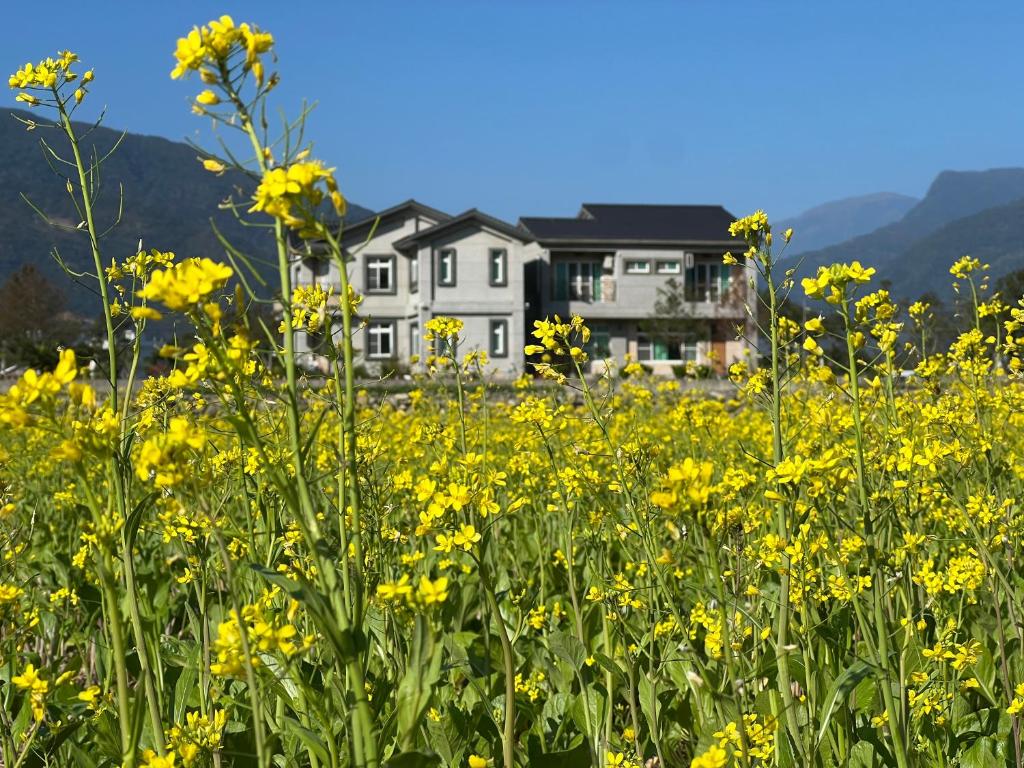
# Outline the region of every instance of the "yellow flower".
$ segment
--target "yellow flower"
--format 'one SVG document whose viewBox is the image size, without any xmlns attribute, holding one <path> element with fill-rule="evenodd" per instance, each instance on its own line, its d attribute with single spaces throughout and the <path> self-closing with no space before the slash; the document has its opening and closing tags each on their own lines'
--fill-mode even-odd
<svg viewBox="0 0 1024 768">
<path fill-rule="evenodd" d="M 703 753 L 694 758 L 690 764 L 690 768 L 725 768 L 728 761 L 728 756 L 725 750 L 720 746 L 716 745 L 712 745 Z"/>
<path fill-rule="evenodd" d="M 398 600 L 407 597 L 411 594 L 412 588 L 410 584 L 410 577 L 406 573 L 397 582 L 382 583 L 377 586 L 377 596 L 383 600 L 388 601 Z"/>
<path fill-rule="evenodd" d="M 448 596 L 448 577 L 440 577 L 435 581 L 431 581 L 427 576 L 421 576 L 419 583 L 417 595 L 418 599 L 427 606 L 445 602 Z"/>
<path fill-rule="evenodd" d="M 101 690 L 97 685 L 92 685 L 78 693 L 77 698 L 94 708 L 101 695 Z"/>
<path fill-rule="evenodd" d="M 158 321 L 162 318 L 162 314 L 154 308 L 147 306 L 137 306 L 132 308 L 130 314 L 133 319 L 138 320 L 151 320 Z"/>
<path fill-rule="evenodd" d="M 214 91 L 207 89 L 197 95 L 195 101 L 199 104 L 205 106 L 213 106 L 220 103 L 220 98 Z"/>
<path fill-rule="evenodd" d="M 217 290 L 224 286 L 233 273 L 232 267 L 217 263 L 207 258 L 192 258 L 183 261 L 167 269 L 156 271 L 152 274 L 149 281 L 137 294 L 142 298 L 156 300 L 166 305 L 170 310 L 185 311 L 193 309 Z"/>
<path fill-rule="evenodd" d="M 324 199 L 326 189 L 339 216 L 344 211 L 344 200 L 339 194 L 332 168 L 325 168 L 318 160 L 296 162 L 286 167 L 271 168 L 266 171 L 253 196 L 254 202 L 249 212 L 261 211 L 280 220 L 290 227 L 297 229 L 306 226 L 314 216 L 316 209 Z"/>
<path fill-rule="evenodd" d="M 169 752 L 164 756 L 159 756 L 154 750 L 146 750 L 143 755 L 144 762 L 141 768 L 176 768 L 176 756 L 175 752 Z"/>
<path fill-rule="evenodd" d="M 225 165 L 217 160 L 212 158 L 207 158 L 202 160 L 202 162 L 204 169 L 219 175 L 223 173 L 226 169 Z"/>
<path fill-rule="evenodd" d="M 474 754 L 469 756 L 468 763 L 469 768 L 487 768 L 488 762 L 486 758 Z"/>
<path fill-rule="evenodd" d="M 49 683 L 39 675 L 33 664 L 28 663 L 22 673 L 11 678 L 11 682 L 17 687 L 28 692 L 30 706 L 35 722 L 41 722 L 45 717 L 45 697 L 49 689 Z"/>
<path fill-rule="evenodd" d="M 456 547 L 462 547 L 465 551 L 469 551 L 473 545 L 481 540 L 481 535 L 476 530 L 474 526 L 469 524 L 464 524 L 454 536 L 454 543 Z"/>
</svg>

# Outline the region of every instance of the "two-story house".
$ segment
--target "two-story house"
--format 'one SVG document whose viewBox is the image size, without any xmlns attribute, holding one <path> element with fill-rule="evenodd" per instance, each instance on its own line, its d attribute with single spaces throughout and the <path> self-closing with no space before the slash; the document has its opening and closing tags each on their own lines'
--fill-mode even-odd
<svg viewBox="0 0 1024 768">
<path fill-rule="evenodd" d="M 729 225 L 735 218 L 721 206 L 584 204 L 576 218 L 522 217 L 520 225 L 534 240 L 527 251 L 535 316 L 581 314 L 592 330 L 591 358 L 623 358 L 626 354 L 660 372 L 669 372 L 673 366 L 693 362 L 723 373 L 727 366 L 753 352 L 752 346 L 737 335 L 754 338 L 753 321 L 746 310 L 757 305 L 756 286 L 742 263 L 743 244 L 729 236 Z M 722 264 L 722 254 L 731 250 L 742 262 L 732 267 Z"/>
<path fill-rule="evenodd" d="M 376 369 L 405 365 L 429 352 L 422 336 L 432 316 L 454 316 L 464 321 L 463 351 L 477 349 L 487 351 L 494 371 L 514 373 L 525 369 L 523 346 L 530 341 L 531 321 L 544 316 L 581 314 L 593 332 L 589 351 L 593 360 L 630 356 L 662 373 L 690 361 L 722 373 L 728 365 L 754 351 L 740 336 L 755 338 L 747 307 L 756 307 L 756 287 L 744 265 L 724 266 L 721 255 L 729 249 L 742 260 L 742 243 L 727 236 L 733 216 L 720 206 L 584 204 L 576 218 L 522 218 L 517 226 L 472 209 L 455 217 L 410 199 L 346 228 L 341 241 L 353 288 L 364 297 L 359 316 L 364 324 L 354 342 L 363 364 Z M 318 257 L 297 261 L 293 267 L 295 284 L 318 283 L 340 289 L 336 265 Z M 324 362 L 316 353 L 321 340 L 300 334 L 297 347 L 311 365 Z"/>
<path fill-rule="evenodd" d="M 428 352 L 423 336 L 427 322 L 434 316 L 456 316 L 464 322 L 462 351 L 487 350 L 492 370 L 511 372 L 521 370 L 525 328 L 524 247 L 531 238 L 522 229 L 473 209 L 454 217 L 411 199 L 344 229 L 341 244 L 348 263 L 351 286 L 364 298 L 358 314 L 365 324 L 354 342 L 362 363 L 377 370 L 407 363 L 416 355 L 422 360 Z M 293 266 L 296 284 L 318 283 L 333 286 L 337 296 L 340 283 L 336 265 L 316 257 L 299 261 Z M 317 341 L 301 333 L 296 346 L 311 367 L 323 362 L 316 354 Z"/>
</svg>

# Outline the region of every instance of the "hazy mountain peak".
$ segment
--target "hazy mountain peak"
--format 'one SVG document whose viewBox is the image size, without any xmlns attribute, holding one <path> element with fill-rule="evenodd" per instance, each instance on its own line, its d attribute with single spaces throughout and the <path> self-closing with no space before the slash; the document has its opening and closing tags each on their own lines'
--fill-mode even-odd
<svg viewBox="0 0 1024 768">
<path fill-rule="evenodd" d="M 788 253 L 796 254 L 821 248 L 873 231 L 884 225 L 900 220 L 919 200 L 910 196 L 891 192 L 880 192 L 830 201 L 814 207 L 796 216 L 777 223 L 774 228 L 781 230 L 791 226 L 796 233 Z"/>
<path fill-rule="evenodd" d="M 1017 212 L 1024 203 L 1024 168 L 998 168 L 978 171 L 943 171 L 936 176 L 924 197 L 901 218 L 860 236 L 802 254 L 801 274 L 813 274 L 818 266 L 855 260 L 876 268 L 878 281 L 891 281 L 894 296 L 915 298 L 925 291 L 948 293 L 950 280 L 947 268 L 957 258 L 968 253 L 991 262 L 993 278 L 1024 267 L 1024 222 L 1007 211 Z M 996 210 L 1009 206 L 1005 212 Z"/>
</svg>

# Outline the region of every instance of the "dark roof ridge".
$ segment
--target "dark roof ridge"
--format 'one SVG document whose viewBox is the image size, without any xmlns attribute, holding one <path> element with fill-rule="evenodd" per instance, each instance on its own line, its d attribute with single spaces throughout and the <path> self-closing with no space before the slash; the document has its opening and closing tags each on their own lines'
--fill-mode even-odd
<svg viewBox="0 0 1024 768">
<path fill-rule="evenodd" d="M 409 198 L 399 203 L 346 226 L 343 231 L 343 237 L 347 237 L 351 233 L 360 231 L 373 226 L 378 219 L 382 221 L 408 209 L 413 209 L 420 213 L 436 218 L 441 222 L 451 218 L 450 214 L 422 203 L 414 198 Z"/>
<path fill-rule="evenodd" d="M 436 235 L 443 231 L 475 219 L 484 225 L 523 242 L 529 242 L 534 239 L 527 230 L 485 213 L 474 207 L 446 220 L 407 236 L 395 242 L 393 246 L 400 250 L 408 247 L 416 242 Z"/>
<path fill-rule="evenodd" d="M 521 217 L 519 223 L 539 241 L 680 243 L 699 242 L 731 243 L 735 240 L 729 233 L 729 227 L 735 217 L 721 205 L 705 204 L 624 203 L 620 204 L 583 203 L 577 217 Z"/>
</svg>

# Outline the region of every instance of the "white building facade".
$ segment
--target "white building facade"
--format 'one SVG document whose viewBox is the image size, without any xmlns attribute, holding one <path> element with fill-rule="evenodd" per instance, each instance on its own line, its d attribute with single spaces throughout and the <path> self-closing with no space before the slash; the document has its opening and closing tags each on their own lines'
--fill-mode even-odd
<svg viewBox="0 0 1024 768">
<path fill-rule="evenodd" d="M 460 353 L 476 350 L 487 351 L 490 371 L 512 375 L 522 371 L 526 304 L 524 288 L 524 247 L 530 238 L 521 229 L 474 209 L 454 217 L 411 200 L 346 228 L 341 244 L 348 263 L 351 286 L 364 297 L 358 313 L 364 326 L 354 340 L 360 363 L 371 373 L 404 369 L 427 357 L 428 345 L 423 339 L 427 321 L 436 316 L 455 316 L 464 322 Z M 295 284 L 319 283 L 334 288 L 335 297 L 341 292 L 337 265 L 315 257 L 297 261 L 292 270 Z M 324 361 L 315 351 L 320 340 L 301 334 L 297 346 L 308 367 L 322 367 Z"/>
<path fill-rule="evenodd" d="M 728 229 L 734 217 L 721 206 L 584 204 L 576 218 L 522 218 L 519 223 L 533 238 L 528 255 L 535 296 L 542 315 L 583 315 L 592 331 L 590 359 L 614 358 L 621 361 L 626 355 L 657 372 L 667 374 L 691 364 L 722 375 L 732 363 L 744 359 L 755 365 L 753 340 L 756 336 L 752 311 L 757 311 L 756 274 L 743 263 L 744 244 L 730 237 Z M 729 250 L 741 263 L 731 266 L 723 264 L 722 255 Z M 674 308 L 666 314 L 665 304 Z"/>
<path fill-rule="evenodd" d="M 411 199 L 347 227 L 341 240 L 353 288 L 364 297 L 358 314 L 363 326 L 354 340 L 361 366 L 370 374 L 407 369 L 429 354 L 422 333 L 433 316 L 455 316 L 464 322 L 461 352 L 487 351 L 491 372 L 513 375 L 526 369 L 523 347 L 531 341 L 532 321 L 547 316 L 581 314 L 592 331 L 591 360 L 632 358 L 662 374 L 692 363 L 720 375 L 736 360 L 752 358 L 753 320 L 747 309 L 757 308 L 755 274 L 742 265 L 743 244 L 727 235 L 733 216 L 719 206 L 584 204 L 576 218 L 521 218 L 516 226 L 473 209 L 454 217 Z M 333 286 L 336 297 L 340 286 L 336 265 L 317 257 L 298 260 L 293 267 L 294 283 Z M 316 348 L 323 340 L 300 334 L 297 347 L 311 367 L 324 367 Z M 673 317 L 659 317 L 656 310 L 671 293 L 677 298 Z M 732 251 L 742 263 L 729 267 L 721 263 L 724 252 Z"/>
</svg>

